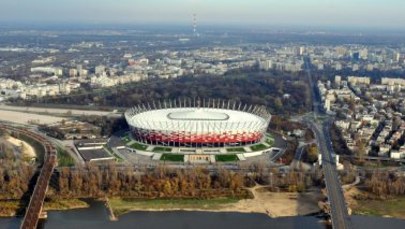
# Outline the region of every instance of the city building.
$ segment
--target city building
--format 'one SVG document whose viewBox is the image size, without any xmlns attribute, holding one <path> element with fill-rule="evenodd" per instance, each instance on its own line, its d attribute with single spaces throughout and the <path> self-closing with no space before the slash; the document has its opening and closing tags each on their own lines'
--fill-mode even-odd
<svg viewBox="0 0 405 229">
<path fill-rule="evenodd" d="M 69 76 L 72 77 L 76 77 L 78 74 L 77 69 L 69 69 Z"/>
<path fill-rule="evenodd" d="M 336 75 L 335 78 L 335 84 L 338 86 L 342 85 L 341 84 L 342 77 L 338 75 Z"/>
<path fill-rule="evenodd" d="M 372 82 L 371 81 L 369 77 L 363 77 L 353 76 L 349 76 L 348 78 L 348 82 L 353 85 L 360 84 L 364 84 L 368 85 Z"/>
<path fill-rule="evenodd" d="M 391 86 L 396 85 L 405 86 L 405 79 L 399 78 L 387 78 L 385 77 L 381 79 L 381 84 L 385 85 L 389 85 Z"/>
</svg>

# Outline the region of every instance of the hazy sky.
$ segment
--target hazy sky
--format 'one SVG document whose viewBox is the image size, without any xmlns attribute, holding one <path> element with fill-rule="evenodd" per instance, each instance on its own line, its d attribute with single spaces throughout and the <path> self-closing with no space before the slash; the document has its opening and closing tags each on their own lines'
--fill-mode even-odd
<svg viewBox="0 0 405 229">
<path fill-rule="evenodd" d="M 197 12 L 199 23 L 204 24 L 247 24 L 270 25 L 302 25 L 325 26 L 355 26 L 405 28 L 405 0 L 400 0 L 0 0 L 0 21 L 14 22 L 73 22 L 96 23 L 177 23 L 191 23 L 192 13 Z"/>
</svg>

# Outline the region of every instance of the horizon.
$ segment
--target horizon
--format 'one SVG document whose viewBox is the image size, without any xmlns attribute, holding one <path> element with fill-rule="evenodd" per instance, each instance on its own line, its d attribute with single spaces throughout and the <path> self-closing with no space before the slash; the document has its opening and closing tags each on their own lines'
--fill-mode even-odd
<svg viewBox="0 0 405 229">
<path fill-rule="evenodd" d="M 402 12 L 405 7 L 405 3 L 398 0 L 388 0 L 384 1 L 372 0 L 359 0 L 355 1 L 345 0 L 329 0 L 325 1 L 317 0 L 290 0 L 283 2 L 272 0 L 265 1 L 261 0 L 244 1 L 240 0 L 225 0 L 218 2 L 211 0 L 173 0 L 169 1 L 153 0 L 147 2 L 139 1 L 121 0 L 113 2 L 109 0 L 90 0 L 83 2 L 76 0 L 63 0 L 59 1 L 41 0 L 37 1 L 33 4 L 27 0 L 14 1 L 10 0 L 4 0 L 0 9 L 0 21 L 9 24 L 88 24 L 92 25 L 103 24 L 131 24 L 192 25 L 192 14 L 197 13 L 197 21 L 200 26 L 209 25 L 219 25 L 247 27 L 251 26 L 267 28 L 278 27 L 296 27 L 374 29 L 405 30 L 405 26 L 401 23 L 405 20 Z"/>
<path fill-rule="evenodd" d="M 224 32 L 238 31 L 243 31 L 248 30 L 258 32 L 279 32 L 283 33 L 294 32 L 307 32 L 322 33 L 322 32 L 331 33 L 366 34 L 386 35 L 377 33 L 384 32 L 401 34 L 405 33 L 405 28 L 380 27 L 376 26 L 358 26 L 354 25 L 342 26 L 336 26 L 304 25 L 296 24 L 280 25 L 247 24 L 240 25 L 232 23 L 201 23 L 197 25 L 197 29 L 201 32 L 205 30 L 215 30 L 224 29 Z M 78 30 L 87 29 L 123 30 L 140 29 L 145 30 L 162 29 L 166 31 L 173 29 L 187 29 L 192 28 L 192 23 L 152 22 L 135 23 L 127 22 L 105 22 L 101 23 L 81 22 L 18 22 L 4 21 L 0 20 L 0 29 L 35 29 L 39 30 L 70 29 Z"/>
</svg>

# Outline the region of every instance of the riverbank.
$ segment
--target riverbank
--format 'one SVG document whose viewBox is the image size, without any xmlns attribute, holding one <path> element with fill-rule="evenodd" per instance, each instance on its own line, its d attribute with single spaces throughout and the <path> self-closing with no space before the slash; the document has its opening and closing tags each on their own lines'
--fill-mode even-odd
<svg viewBox="0 0 405 229">
<path fill-rule="evenodd" d="M 160 199 L 154 200 L 129 200 L 118 198 L 110 198 L 110 204 L 112 209 L 117 216 L 133 211 L 197 211 L 220 212 L 260 213 L 266 214 L 271 217 L 281 217 L 306 215 L 319 212 L 318 201 L 323 197 L 319 190 L 305 193 L 270 192 L 265 188 L 257 185 L 256 187 L 249 189 L 253 195 L 253 199 L 244 199 L 240 200 L 231 198 L 224 198 L 203 200 L 193 199 L 165 200 Z"/>
<path fill-rule="evenodd" d="M 67 200 L 56 200 L 48 201 L 44 203 L 44 209 L 45 211 L 60 210 L 68 210 L 77 209 L 88 208 L 89 206 L 90 205 L 86 202 L 82 200 L 78 199 L 69 199 Z"/>
<path fill-rule="evenodd" d="M 356 188 L 352 188 L 345 194 L 349 204 L 349 207 L 353 210 L 353 214 L 356 215 L 375 216 L 388 217 L 401 219 L 405 219 L 405 196 L 393 197 L 385 199 L 378 199 L 373 195 L 364 191 L 362 191 Z"/>
<path fill-rule="evenodd" d="M 71 199 L 67 200 L 57 200 L 46 202 L 45 202 L 44 206 L 44 210 L 46 211 L 59 210 L 69 210 L 86 208 L 90 207 L 88 203 L 82 200 L 78 199 Z M 0 217 L 12 217 L 16 216 L 17 212 L 21 210 L 21 202 L 18 200 L 0 200 Z"/>
<path fill-rule="evenodd" d="M 307 215 L 319 212 L 318 201 L 323 198 L 321 192 L 318 190 L 302 193 L 278 192 L 271 192 L 266 188 L 262 186 L 247 189 L 252 193 L 253 199 L 224 198 L 204 199 L 147 199 L 143 200 L 135 199 L 109 198 L 109 204 L 115 216 L 119 216 L 132 211 L 194 211 L 217 212 L 262 213 L 274 218 L 278 217 L 297 216 Z M 67 210 L 85 208 L 89 207 L 88 203 L 82 200 L 76 199 L 71 199 L 67 200 L 56 200 L 44 203 L 44 211 L 61 210 Z M 17 201 L 8 203 L 5 214 L 1 215 L 6 217 L 11 216 L 17 211 L 19 203 Z"/>
<path fill-rule="evenodd" d="M 0 200 L 0 217 L 12 217 L 16 216 L 16 212 L 20 209 L 20 201 L 14 200 Z"/>
</svg>

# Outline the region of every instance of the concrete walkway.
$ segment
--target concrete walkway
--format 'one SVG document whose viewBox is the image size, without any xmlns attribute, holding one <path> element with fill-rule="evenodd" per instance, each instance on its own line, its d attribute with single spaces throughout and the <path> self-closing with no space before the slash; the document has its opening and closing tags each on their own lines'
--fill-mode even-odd
<svg viewBox="0 0 405 229">
<path fill-rule="evenodd" d="M 242 154 L 236 154 L 237 158 L 238 156 L 239 161 L 245 161 L 246 159 L 244 155 Z"/>
<path fill-rule="evenodd" d="M 244 152 L 252 152 L 251 148 L 249 147 L 244 147 L 242 148 L 246 151 Z"/>
<path fill-rule="evenodd" d="M 157 160 L 157 161 L 161 159 L 162 155 L 163 154 L 158 153 L 154 153 L 152 159 L 153 160 Z"/>
</svg>

